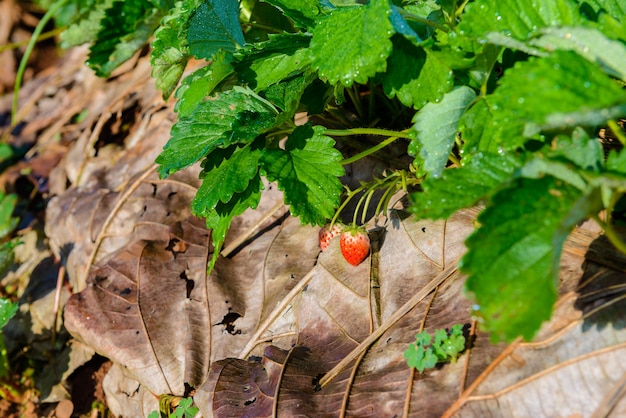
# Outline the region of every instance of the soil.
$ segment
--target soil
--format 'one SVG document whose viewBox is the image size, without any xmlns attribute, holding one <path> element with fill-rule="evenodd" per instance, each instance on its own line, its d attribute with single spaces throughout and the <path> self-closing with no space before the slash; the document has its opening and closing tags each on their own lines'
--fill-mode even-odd
<svg viewBox="0 0 626 418">
<path fill-rule="evenodd" d="M 35 398 L 24 398 L 20 403 L 11 401 L 7 399 L 0 399 L 0 416 L 8 418 L 97 418 L 110 416 L 107 410 L 105 397 L 102 385 L 102 380 L 111 366 L 111 362 L 103 357 L 97 355 L 74 372 L 67 380 L 71 391 L 71 400 L 66 400 L 56 403 L 38 403 Z"/>
</svg>

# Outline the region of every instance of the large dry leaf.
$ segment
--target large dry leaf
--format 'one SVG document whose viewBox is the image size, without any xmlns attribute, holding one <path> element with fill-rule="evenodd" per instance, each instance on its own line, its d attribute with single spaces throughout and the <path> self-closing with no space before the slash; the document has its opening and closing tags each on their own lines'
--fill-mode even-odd
<svg viewBox="0 0 626 418">
<path fill-rule="evenodd" d="M 335 269 L 331 279 L 315 274 L 295 305 L 298 330 L 293 347 L 268 346 L 262 356 L 249 359 L 228 359 L 212 364 L 209 380 L 201 387 L 195 398 L 206 416 L 443 416 L 591 416 L 594 412 L 613 409 L 613 417 L 624 413 L 623 402 L 612 408 L 623 395 L 625 367 L 622 361 L 625 349 L 623 273 L 592 262 L 587 262 L 584 277 L 581 268 L 581 248 L 570 240 L 561 267 L 561 296 L 552 321 L 544 325 L 535 342 L 492 345 L 485 334 L 471 329 L 470 304 L 463 294 L 463 278 L 453 270 L 444 270 L 449 263 L 437 248 L 446 248 L 442 240 L 434 241 L 427 236 L 429 229 L 443 229 L 435 224 L 396 219 L 391 224 L 380 251 L 376 277 L 382 293 L 387 281 L 396 290 L 397 302 L 387 315 L 382 315 L 382 325 L 369 337 L 360 333 L 375 314 L 375 309 L 368 315 L 359 310 L 364 295 L 358 292 L 351 298 L 344 298 L 340 287 L 332 283 L 345 283 L 340 271 Z M 402 353 L 418 331 L 449 327 L 455 323 L 464 323 L 472 344 L 457 363 L 444 365 L 421 374 L 407 367 Z M 403 275 L 402 265 L 423 257 L 443 274 L 418 279 L 426 265 L 411 267 L 413 274 Z M 590 243 L 584 231 L 576 231 L 574 239 L 583 240 L 582 248 Z M 433 292 L 423 295 L 421 289 L 439 284 Z M 309 301 L 309 288 L 315 295 L 318 280 L 321 291 Z M 452 236 L 457 238 L 467 232 L 457 230 Z M 344 366 L 337 363 L 346 358 L 351 359 Z M 327 259 L 325 254 L 320 260 L 321 269 Z M 359 269 L 362 278 L 367 282 L 369 277 Z M 402 286 L 413 278 L 417 283 Z M 393 286 L 394 276 L 402 280 Z M 393 276 L 387 276 L 384 270 L 393 271 Z M 458 242 L 447 242 L 453 249 Z M 398 317 L 394 308 L 404 313 Z M 413 300 L 401 307 L 414 294 Z"/>
</svg>

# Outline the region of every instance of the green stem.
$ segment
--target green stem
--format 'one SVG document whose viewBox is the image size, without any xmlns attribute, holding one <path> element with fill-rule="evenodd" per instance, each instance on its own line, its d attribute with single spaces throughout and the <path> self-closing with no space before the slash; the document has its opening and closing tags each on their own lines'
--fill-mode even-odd
<svg viewBox="0 0 626 418">
<path fill-rule="evenodd" d="M 402 15 L 406 20 L 410 20 L 424 24 L 424 25 L 433 27 L 447 33 L 451 30 L 446 27 L 441 25 L 438 23 L 428 19 L 418 16 L 417 16 L 402 9 L 398 9 Z"/>
<path fill-rule="evenodd" d="M 335 214 L 331 220 L 330 225 L 330 229 L 334 225 L 341 212 L 347 205 L 352 198 L 353 197 L 365 188 L 362 184 L 361 186 L 356 189 L 352 191 L 346 187 L 348 191 L 348 193 L 345 199 L 336 211 Z"/>
<path fill-rule="evenodd" d="M 283 31 L 274 27 L 257 23 L 256 22 L 252 22 L 250 23 L 244 23 L 244 27 L 245 26 L 252 28 L 255 28 L 263 30 L 269 33 L 277 33 L 275 34 L 283 33 Z"/>
<path fill-rule="evenodd" d="M 626 136 L 625 136 L 623 131 L 620 126 L 619 126 L 615 120 L 612 119 L 608 121 L 608 125 L 611 130 L 612 131 L 623 146 L 626 146 Z"/>
<path fill-rule="evenodd" d="M 352 163 L 374 153 L 392 143 L 399 138 L 397 137 L 391 137 L 386 140 L 364 151 L 344 160 L 339 163 L 345 165 Z"/>
<path fill-rule="evenodd" d="M 592 217 L 603 229 L 606 236 L 613 245 L 622 253 L 626 254 L 626 242 L 623 241 L 618 234 L 614 229 L 610 223 L 606 223 L 601 220 L 595 213 Z"/>
<path fill-rule="evenodd" d="M 357 225 L 357 223 L 358 213 L 363 203 L 363 202 L 368 200 L 367 197 L 368 196 L 372 193 L 373 193 L 373 189 L 370 189 L 369 191 L 363 194 L 357 203 L 357 204 L 354 211 L 352 225 Z M 368 211 L 367 210 L 367 207 L 365 207 L 364 212 Z M 362 217 L 365 218 L 365 216 Z"/>
<path fill-rule="evenodd" d="M 13 50 L 24 46 L 28 44 L 31 40 L 27 40 L 23 41 L 2 45 L 0 47 L 0 53 L 9 50 Z M 47 32 L 39 36 L 36 41 L 39 42 L 56 36 L 63 32 L 67 28 L 63 27 L 61 28 L 57 28 L 53 30 Z"/>
<path fill-rule="evenodd" d="M 339 130 L 329 129 L 325 130 L 325 134 L 332 136 L 340 136 L 363 135 L 376 135 L 381 136 L 402 138 L 409 139 L 413 139 L 408 131 L 395 131 L 383 129 L 375 128 L 352 128 L 350 129 L 345 129 Z"/>
<path fill-rule="evenodd" d="M 364 121 L 364 113 L 362 104 L 359 95 L 356 85 L 354 85 L 350 88 L 346 89 L 350 98 L 354 105 L 357 113 L 361 121 Z"/>
<path fill-rule="evenodd" d="M 37 42 L 45 26 L 48 22 L 59 9 L 64 6 L 67 0 L 59 0 L 58 2 L 54 3 L 41 19 L 34 31 L 27 46 L 17 71 L 14 87 L 12 109 L 12 118 L 11 122 L 13 126 L 17 123 L 16 119 L 17 113 L 19 92 L 23 79 L 24 74 L 28 61 Z"/>
<path fill-rule="evenodd" d="M 361 224 L 365 224 L 366 223 L 367 211 L 368 209 L 375 191 L 375 189 L 371 189 L 367 194 L 367 197 L 364 204 L 364 210 L 362 211 Z"/>
<path fill-rule="evenodd" d="M 462 4 L 459 6 L 455 12 L 455 16 L 458 17 L 462 14 L 465 8 L 465 7 L 469 1 L 470 0 L 464 0 Z"/>
<path fill-rule="evenodd" d="M 460 162 L 456 157 L 456 156 L 451 153 L 450 152 L 449 159 L 455 166 L 460 168 L 461 167 L 461 163 Z"/>
<path fill-rule="evenodd" d="M 397 189 L 398 191 L 397 183 L 393 184 L 391 184 L 385 191 L 381 197 L 378 204 L 376 208 L 376 214 L 377 214 L 381 213 L 384 209 L 386 211 L 388 208 L 390 199 L 393 194 Z"/>
</svg>

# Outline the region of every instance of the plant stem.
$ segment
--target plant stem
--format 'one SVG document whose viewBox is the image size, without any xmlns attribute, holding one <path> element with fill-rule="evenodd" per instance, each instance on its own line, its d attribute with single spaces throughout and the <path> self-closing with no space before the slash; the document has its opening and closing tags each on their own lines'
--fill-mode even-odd
<svg viewBox="0 0 626 418">
<path fill-rule="evenodd" d="M 357 194 L 363 190 L 364 190 L 365 186 L 361 185 L 353 191 L 346 187 L 348 191 L 346 198 L 344 200 L 336 211 L 335 214 L 331 220 L 330 225 L 330 229 L 334 225 L 339 216 L 342 211 L 347 205 L 352 198 L 353 197 Z"/>
<path fill-rule="evenodd" d="M 458 7 L 455 13 L 455 16 L 458 17 L 462 14 L 465 8 L 465 7 L 469 1 L 470 0 L 464 0 L 462 4 Z"/>
<path fill-rule="evenodd" d="M 328 129 L 324 133 L 331 136 L 340 136 L 363 135 L 374 135 L 392 137 L 403 138 L 408 139 L 412 139 L 410 133 L 406 131 L 395 131 L 383 129 L 375 128 L 353 128 L 349 129 L 344 129 L 340 130 Z"/>
<path fill-rule="evenodd" d="M 354 162 L 374 153 L 392 143 L 399 138 L 397 137 L 391 137 L 386 140 L 370 148 L 340 162 L 343 166 Z"/>
<path fill-rule="evenodd" d="M 59 9 L 64 6 L 67 0 L 60 0 L 51 5 L 50 9 L 43 16 L 33 32 L 33 33 L 27 46 L 17 71 L 14 87 L 12 109 L 12 117 L 11 122 L 13 126 L 17 123 L 16 119 L 18 104 L 19 90 L 20 90 L 26 66 L 34 48 L 45 26 L 48 22 Z"/>
<path fill-rule="evenodd" d="M 363 107 L 360 98 L 359 93 L 355 85 L 354 84 L 351 88 L 347 88 L 346 90 L 349 96 L 355 107 L 357 113 L 361 121 L 365 121 L 365 117 Z"/>
<path fill-rule="evenodd" d="M 447 32 L 451 31 L 446 27 L 441 25 L 433 21 L 413 14 L 405 11 L 405 10 L 400 8 L 399 10 L 402 15 L 406 20 L 410 20 L 424 24 L 424 25 L 433 27 L 447 33 Z"/>
<path fill-rule="evenodd" d="M 621 128 L 614 119 L 612 119 L 608 121 L 608 125 L 611 130 L 612 131 L 623 146 L 626 146 L 626 137 L 623 132 Z"/>
<path fill-rule="evenodd" d="M 250 22 L 252 23 L 244 23 L 243 25 L 251 28 L 255 28 L 263 30 L 269 33 L 282 33 L 283 31 L 278 29 L 271 26 L 261 24 L 254 22 Z"/>
<path fill-rule="evenodd" d="M 37 38 L 37 42 L 45 40 L 56 36 L 63 32 L 66 28 L 62 26 L 61 28 L 57 28 L 42 34 Z M 27 40 L 23 41 L 2 45 L 0 47 L 0 52 L 3 52 L 7 50 L 11 50 L 15 49 L 20 48 L 28 44 L 31 40 Z"/>
<path fill-rule="evenodd" d="M 456 157 L 456 156 L 451 153 L 450 152 L 449 159 L 455 166 L 459 168 L 461 167 L 461 163 L 460 162 Z"/>
</svg>

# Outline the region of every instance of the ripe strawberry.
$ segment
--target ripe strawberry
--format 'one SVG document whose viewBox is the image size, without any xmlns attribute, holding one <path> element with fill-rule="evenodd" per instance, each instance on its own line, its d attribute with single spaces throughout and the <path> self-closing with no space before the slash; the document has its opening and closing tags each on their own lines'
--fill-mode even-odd
<svg viewBox="0 0 626 418">
<path fill-rule="evenodd" d="M 370 245 L 370 240 L 366 231 L 362 228 L 349 228 L 342 233 L 340 237 L 340 247 L 342 254 L 347 262 L 354 266 L 358 265 L 369 255 Z"/>
<path fill-rule="evenodd" d="M 335 223 L 331 229 L 329 223 L 320 229 L 319 234 L 319 244 L 322 251 L 325 251 L 329 244 L 332 239 L 343 231 L 344 227 L 341 223 Z"/>
</svg>

